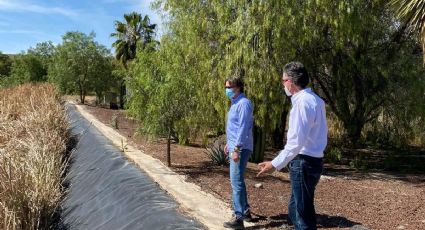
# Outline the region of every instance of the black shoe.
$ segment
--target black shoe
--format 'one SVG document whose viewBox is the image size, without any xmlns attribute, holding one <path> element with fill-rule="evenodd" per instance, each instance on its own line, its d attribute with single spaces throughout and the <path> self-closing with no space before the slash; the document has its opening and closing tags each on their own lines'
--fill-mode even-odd
<svg viewBox="0 0 425 230">
<path fill-rule="evenodd" d="M 252 222 L 253 220 L 253 218 L 251 214 L 250 210 L 248 210 L 244 213 L 243 218 L 243 220 L 248 222 Z"/>
<path fill-rule="evenodd" d="M 233 217 L 232 220 L 229 221 L 224 223 L 223 225 L 225 228 L 240 229 L 244 229 L 244 227 L 243 218 L 239 217 L 239 218 L 237 217 Z"/>
</svg>

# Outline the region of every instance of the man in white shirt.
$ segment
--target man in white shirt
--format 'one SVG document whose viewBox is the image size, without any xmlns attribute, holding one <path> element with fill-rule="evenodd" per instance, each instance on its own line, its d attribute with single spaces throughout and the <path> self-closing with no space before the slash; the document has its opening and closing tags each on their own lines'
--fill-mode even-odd
<svg viewBox="0 0 425 230">
<path fill-rule="evenodd" d="M 320 178 L 323 167 L 323 152 L 327 143 L 327 125 L 324 101 L 309 88 L 306 88 L 309 82 L 309 78 L 306 68 L 300 62 L 292 62 L 285 65 L 283 70 L 282 83 L 286 94 L 291 97 L 292 106 L 289 117 L 289 122 L 286 146 L 273 161 L 266 161 L 259 164 L 260 171 L 257 176 L 274 168 L 280 170 L 284 167 L 289 164 L 289 168 L 291 184 L 291 196 L 288 207 L 288 214 L 290 222 L 294 225 L 295 229 L 317 229 L 316 224 L 316 215 L 314 207 L 314 196 L 315 188 Z"/>
</svg>

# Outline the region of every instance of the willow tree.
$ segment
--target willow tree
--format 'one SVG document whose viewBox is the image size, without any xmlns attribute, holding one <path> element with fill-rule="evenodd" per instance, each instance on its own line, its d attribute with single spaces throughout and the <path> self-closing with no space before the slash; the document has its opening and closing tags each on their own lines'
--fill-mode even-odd
<svg viewBox="0 0 425 230">
<path fill-rule="evenodd" d="M 209 92 L 203 90 L 210 84 L 209 80 L 214 73 L 210 72 L 210 59 L 214 54 L 199 37 L 200 31 L 199 26 L 201 22 L 195 12 L 184 14 L 185 2 L 177 5 L 170 15 L 173 19 L 168 25 L 169 29 L 167 33 L 162 36 L 160 48 L 152 49 L 139 49 L 134 68 L 134 79 L 129 82 L 129 86 L 136 95 L 130 99 L 129 110 L 143 122 L 143 132 L 165 136 L 170 132 L 172 138 L 181 143 L 186 143 L 200 134 L 214 130 L 218 132 L 223 127 L 215 107 L 225 103 L 224 96 L 222 101 L 210 99 Z"/>
<path fill-rule="evenodd" d="M 288 102 L 283 95 L 280 82 L 283 65 L 294 58 L 294 48 L 287 46 L 286 41 L 282 39 L 282 34 L 287 26 L 283 14 L 278 12 L 282 12 L 284 7 L 281 1 L 239 1 L 229 2 L 224 5 L 216 0 L 215 6 L 220 27 L 226 28 L 222 41 L 224 56 L 220 63 L 220 71 L 224 77 L 235 71 L 244 78 L 248 89 L 247 95 L 253 102 L 255 108 L 254 149 L 254 153 L 251 160 L 255 162 L 262 161 L 266 144 L 266 138 L 269 136 L 276 136 L 275 140 L 282 143 L 288 105 Z"/>
<path fill-rule="evenodd" d="M 354 145 L 360 142 L 362 132 L 364 125 L 377 119 L 385 105 L 389 102 L 388 89 L 395 79 L 403 79 L 406 70 L 418 64 L 415 55 L 416 47 L 409 45 L 412 40 L 412 36 L 406 32 L 405 27 L 397 21 L 389 9 L 386 2 L 381 0 L 374 0 L 336 1 L 327 0 L 323 1 L 305 1 L 301 4 L 293 2 L 290 7 L 294 13 L 285 15 L 288 21 L 292 22 L 288 30 L 295 35 L 295 39 L 286 40 L 297 49 L 296 56 L 310 68 L 314 86 L 327 103 L 332 111 L 343 123 L 349 142 Z M 415 77 L 420 78 L 420 72 L 415 72 Z"/>
<path fill-rule="evenodd" d="M 394 18 L 384 1 L 373 0 L 369 1 L 334 1 L 330 0 L 250 1 L 245 0 L 225 1 L 193 1 L 162 0 L 157 2 L 157 7 L 167 12 L 167 29 L 156 55 L 154 64 L 144 66 L 152 60 L 145 55 L 143 61 L 137 61 L 139 78 L 143 83 L 139 90 L 148 92 L 148 101 L 140 99 L 138 110 L 144 113 L 141 108 L 156 107 L 155 103 L 166 98 L 179 105 L 171 128 L 180 141 L 191 137 L 223 133 L 229 101 L 225 98 L 223 86 L 225 78 L 234 74 L 240 75 L 246 83 L 246 94 L 253 101 L 255 122 L 255 149 L 252 161 L 262 161 L 267 138 L 278 136 L 281 141 L 289 103 L 283 95 L 280 84 L 281 70 L 286 61 L 300 60 L 305 63 L 312 77 L 312 86 L 327 102 L 331 110 L 342 122 L 351 143 L 358 142 L 364 125 L 376 119 L 382 109 L 390 100 L 386 95 L 389 86 L 395 78 L 402 79 L 404 74 L 408 73 L 420 78 L 420 72 L 407 70 L 418 63 L 410 37 Z M 163 110 L 149 110 L 152 124 L 166 114 Z M 157 80 L 148 82 L 142 80 L 143 74 L 155 74 Z"/>
<path fill-rule="evenodd" d="M 272 24 L 280 16 L 272 11 L 278 1 L 249 3 L 241 1 L 237 2 L 205 1 L 159 1 L 158 5 L 167 12 L 169 19 L 168 24 L 168 34 L 179 47 L 179 51 L 166 60 L 175 61 L 168 64 L 186 66 L 173 72 L 174 78 L 183 78 L 190 82 L 192 87 L 183 89 L 191 91 L 196 105 L 192 111 L 185 114 L 185 118 L 182 127 L 191 127 L 187 131 L 192 134 L 205 136 L 212 133 L 218 134 L 223 133 L 229 101 L 225 98 L 224 89 L 224 81 L 229 75 L 238 74 L 243 78 L 247 85 L 246 89 L 248 97 L 253 101 L 255 108 L 255 133 L 256 147 L 253 161 L 262 161 L 266 137 L 278 130 L 282 135 L 286 118 L 284 99 L 280 86 L 281 69 L 285 61 L 291 60 L 285 58 L 287 51 L 281 46 L 285 43 L 275 36 L 281 29 Z M 168 49 L 162 40 L 160 50 Z"/>
</svg>

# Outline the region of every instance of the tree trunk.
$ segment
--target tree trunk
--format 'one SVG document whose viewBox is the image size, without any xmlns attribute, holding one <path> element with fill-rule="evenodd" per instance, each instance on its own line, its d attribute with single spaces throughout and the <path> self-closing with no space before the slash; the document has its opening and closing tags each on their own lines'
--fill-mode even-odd
<svg viewBox="0 0 425 230">
<path fill-rule="evenodd" d="M 272 137 L 273 145 L 272 143 L 273 148 L 282 149 L 284 146 L 284 139 L 286 124 L 286 120 L 288 112 L 288 110 L 286 109 L 284 109 L 281 114 L 280 118 L 280 122 L 278 127 L 273 131 L 273 139 Z"/>
<path fill-rule="evenodd" d="M 266 138 L 265 133 L 263 129 L 257 126 L 254 126 L 253 132 L 254 134 L 254 149 L 252 154 L 250 158 L 250 162 L 259 163 L 263 161 L 264 159 L 265 144 Z"/>
<path fill-rule="evenodd" d="M 83 94 L 82 90 L 80 90 L 80 103 L 84 104 L 84 101 Z"/>
<path fill-rule="evenodd" d="M 348 137 L 350 147 L 359 147 L 361 135 L 362 128 L 363 130 L 364 123 L 361 119 L 357 118 L 350 118 L 352 119 L 347 119 L 343 120 L 343 124 L 345 129 L 347 133 L 347 139 Z"/>
<path fill-rule="evenodd" d="M 85 100 L 86 92 L 84 89 L 82 92 L 82 104 L 85 104 Z"/>
<path fill-rule="evenodd" d="M 84 96 L 84 91 L 81 85 L 79 87 L 80 101 L 80 103 L 84 104 L 85 97 Z"/>
<path fill-rule="evenodd" d="M 171 148 L 171 132 L 169 129 L 167 140 L 167 163 L 168 167 L 171 167 L 171 156 L 170 152 Z"/>
<path fill-rule="evenodd" d="M 119 95 L 120 101 L 120 108 L 123 109 L 124 109 L 124 103 L 125 105 L 124 98 L 124 97 L 126 93 L 125 81 L 124 79 L 121 83 L 120 88 L 120 97 Z"/>
</svg>

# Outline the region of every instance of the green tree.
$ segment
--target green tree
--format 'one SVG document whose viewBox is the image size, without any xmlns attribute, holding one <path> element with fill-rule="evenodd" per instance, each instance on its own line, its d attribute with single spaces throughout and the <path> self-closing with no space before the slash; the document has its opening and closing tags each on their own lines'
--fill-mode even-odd
<svg viewBox="0 0 425 230">
<path fill-rule="evenodd" d="M 418 65 L 417 60 L 416 47 L 410 45 L 411 37 L 405 32 L 405 28 L 396 21 L 385 1 L 307 1 L 303 4 L 294 4 L 291 8 L 303 16 L 286 15 L 289 21 L 293 21 L 288 30 L 298 33 L 297 38 L 289 40 L 290 44 L 297 48 L 296 57 L 301 60 L 310 68 L 313 85 L 325 100 L 334 114 L 341 120 L 345 129 L 349 142 L 354 145 L 361 142 L 361 136 L 364 125 L 377 119 L 380 114 L 382 107 L 389 103 L 388 90 L 390 85 L 397 79 L 403 79 L 406 70 L 411 66 Z M 421 78 L 420 72 L 409 72 L 418 78 Z"/>
<path fill-rule="evenodd" d="M 47 79 L 48 66 L 52 59 L 52 56 L 55 50 L 55 48 L 51 42 L 45 42 L 41 43 L 38 43 L 35 48 L 28 49 L 28 51 L 14 56 L 12 64 L 10 70 L 10 76 L 4 79 L 4 84 L 9 85 L 14 85 L 21 84 L 27 82 L 39 82 L 46 81 Z"/>
<path fill-rule="evenodd" d="M 281 89 L 280 81 L 282 65 L 290 61 L 299 60 L 306 64 L 312 79 L 312 86 L 327 102 L 331 112 L 335 114 L 343 124 L 348 140 L 354 145 L 360 141 L 363 127 L 376 121 L 381 112 L 387 108 L 394 97 L 387 96 L 397 79 L 403 79 L 406 74 L 418 79 L 423 78 L 423 73 L 416 68 L 418 64 L 417 46 L 405 29 L 395 18 L 384 1 L 333 1 L 329 0 L 289 1 L 189 1 L 165 0 L 157 2 L 157 6 L 168 14 L 167 33 L 162 37 L 160 46 L 154 56 L 144 53 L 135 64 L 137 72 L 132 87 L 138 92 L 131 102 L 130 108 L 141 120 L 150 118 L 153 126 L 166 114 L 165 108 L 152 109 L 166 98 L 179 105 L 171 128 L 181 142 L 186 138 L 220 134 L 224 132 L 225 118 L 228 107 L 228 101 L 225 97 L 223 87 L 225 78 L 233 74 L 242 76 L 246 84 L 246 93 L 253 102 L 255 109 L 255 148 L 252 160 L 261 162 L 265 148 L 273 137 L 282 140 L 289 104 Z M 410 90 L 407 85 L 403 85 L 405 90 Z M 177 89 L 184 91 L 177 93 Z"/>
<path fill-rule="evenodd" d="M 195 110 L 196 106 L 196 82 L 192 82 L 190 78 L 184 78 L 176 77 L 173 73 L 186 71 L 187 75 L 193 70 L 188 67 L 190 63 L 184 63 L 183 57 L 179 55 L 174 56 L 179 50 L 179 46 L 174 42 L 168 41 L 164 43 L 164 48 L 157 51 L 148 51 L 148 49 L 141 50 L 138 54 L 132 75 L 135 77 L 129 83 L 129 87 L 133 93 L 129 102 L 129 111 L 142 122 L 142 132 L 150 134 L 162 136 L 170 134 L 175 140 L 183 144 L 188 143 L 190 129 L 189 120 L 187 115 Z M 164 37 L 163 41 L 167 40 Z"/>
<path fill-rule="evenodd" d="M 178 142 L 178 137 L 176 134 L 176 125 L 183 120 L 182 113 L 187 106 L 180 104 L 183 94 L 189 96 L 185 90 L 172 90 L 184 87 L 179 87 L 179 82 L 175 82 L 183 79 L 174 78 L 166 72 L 166 68 L 173 68 L 174 65 L 168 65 L 164 63 L 165 60 L 162 55 L 167 55 L 156 51 L 148 51 L 148 49 L 139 49 L 132 75 L 135 76 L 128 81 L 128 86 L 133 95 L 130 97 L 128 110 L 130 115 L 138 119 L 141 123 L 139 133 L 146 134 L 150 136 L 154 136 L 167 137 L 168 142 L 167 147 L 167 158 L 168 166 L 171 166 L 170 142 L 173 135 Z"/>
<path fill-rule="evenodd" d="M 0 51 L 0 78 L 6 77 L 10 75 L 11 67 L 13 62 L 9 55 L 3 54 Z"/>
<path fill-rule="evenodd" d="M 40 61 L 42 64 L 45 71 L 45 77 L 46 79 L 47 75 L 48 68 L 51 63 L 56 50 L 56 48 L 54 45 L 51 41 L 46 41 L 48 42 L 42 42 L 37 44 L 34 48 L 32 47 L 28 49 L 27 53 L 30 55 L 36 56 Z"/>
<path fill-rule="evenodd" d="M 399 18 L 404 22 L 408 24 L 411 30 L 418 34 L 419 39 L 422 43 L 423 59 L 423 64 L 425 65 L 425 0 L 391 0 L 390 5 L 394 7 L 397 13 L 398 18 Z"/>
<path fill-rule="evenodd" d="M 153 37 L 155 33 L 156 24 L 151 24 L 148 16 L 146 14 L 143 18 L 141 14 L 134 12 L 128 14 L 124 14 L 124 21 L 115 21 L 115 32 L 109 35 L 117 40 L 111 45 L 115 48 L 115 55 L 116 59 L 121 61 L 125 68 L 128 69 L 128 61 L 133 60 L 136 56 L 136 52 L 139 44 L 144 48 L 148 44 L 149 44 L 153 41 Z M 125 79 L 127 78 L 122 78 L 122 81 L 118 84 L 120 84 L 120 100 L 121 108 L 124 108 L 124 96 L 127 92 L 125 84 Z"/>
<path fill-rule="evenodd" d="M 9 85 L 15 85 L 22 84 L 28 82 L 39 82 L 46 81 L 46 70 L 43 65 L 40 59 L 36 56 L 32 54 L 28 54 L 22 53 L 23 54 L 16 55 L 13 62 L 11 71 L 10 76 L 7 81 Z"/>
<path fill-rule="evenodd" d="M 85 102 L 85 96 L 90 92 L 94 91 L 99 98 L 101 98 L 103 93 L 108 90 L 111 84 L 111 74 L 112 68 L 110 60 L 110 53 L 108 49 L 94 41 L 95 36 L 94 32 L 88 35 L 80 32 L 67 32 L 63 37 L 63 43 L 57 46 L 57 50 L 49 69 L 49 79 L 56 84 L 62 93 L 68 93 L 79 92 L 81 104 Z"/>
<path fill-rule="evenodd" d="M 280 69 L 285 62 L 296 59 L 301 60 L 310 70 L 313 86 L 327 102 L 332 110 L 343 123 L 349 140 L 354 145 L 359 142 L 363 127 L 367 123 L 376 119 L 379 114 L 379 108 L 390 101 L 386 95 L 390 83 L 397 78 L 403 78 L 402 70 L 409 67 L 402 65 L 407 59 L 410 64 L 415 65 L 415 47 L 406 44 L 411 40 L 404 27 L 399 25 L 387 7 L 385 1 L 310 1 L 294 1 L 237 1 L 225 3 L 213 1 L 212 7 L 215 11 L 216 18 L 212 17 L 212 21 L 217 21 L 222 33 L 219 40 L 223 47 L 224 58 L 219 61 L 218 70 L 223 77 L 237 70 L 246 80 L 249 91 L 248 96 L 254 101 L 257 130 L 256 135 L 263 135 L 261 129 L 272 130 L 285 112 L 282 105 L 282 100 L 277 97 L 279 89 L 272 86 L 279 85 L 278 80 Z M 256 146 L 263 146 L 265 142 L 256 142 Z M 414 72 L 415 76 L 420 77 L 420 72 Z M 192 4 L 189 10 L 197 9 Z"/>
<path fill-rule="evenodd" d="M 117 40 L 112 45 L 115 49 L 116 59 L 121 60 L 126 68 L 127 61 L 134 59 L 136 56 L 136 52 L 138 44 L 141 40 L 141 44 L 143 47 L 147 44 L 151 42 L 155 32 L 156 24 L 151 24 L 148 16 L 146 14 L 143 18 L 141 14 L 134 12 L 128 14 L 124 14 L 124 21 L 115 21 L 115 32 L 110 35 Z"/>
</svg>

